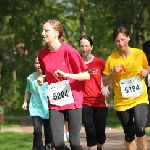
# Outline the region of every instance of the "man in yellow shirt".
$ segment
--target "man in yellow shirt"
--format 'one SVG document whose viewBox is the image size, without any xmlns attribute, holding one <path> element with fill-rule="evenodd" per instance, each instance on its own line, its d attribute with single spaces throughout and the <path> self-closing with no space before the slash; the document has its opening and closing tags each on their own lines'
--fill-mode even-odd
<svg viewBox="0 0 150 150">
<path fill-rule="evenodd" d="M 111 54 L 106 61 L 105 68 L 103 73 L 104 75 L 103 82 L 104 86 L 107 86 L 113 82 L 114 92 L 115 93 L 114 100 L 114 108 L 116 112 L 124 130 L 125 138 L 125 145 L 127 150 L 147 150 L 147 141 L 146 137 L 145 128 L 147 118 L 149 101 L 148 100 L 147 89 L 144 78 L 150 71 L 147 59 L 143 51 L 139 49 L 135 48 L 130 48 L 128 44 L 130 40 L 130 34 L 128 30 L 124 27 L 120 27 L 115 29 L 113 33 L 113 39 L 118 49 L 118 50 Z M 137 145 L 135 142 L 135 134 L 137 138 Z"/>
</svg>

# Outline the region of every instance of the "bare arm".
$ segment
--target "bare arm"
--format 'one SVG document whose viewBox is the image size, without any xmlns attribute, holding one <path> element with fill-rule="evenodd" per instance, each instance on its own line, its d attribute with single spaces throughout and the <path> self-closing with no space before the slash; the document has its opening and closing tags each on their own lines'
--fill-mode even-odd
<svg viewBox="0 0 150 150">
<path fill-rule="evenodd" d="M 109 86 L 104 86 L 103 83 L 102 76 L 101 79 L 101 91 L 102 95 L 106 98 L 108 97 L 110 93 L 108 87 Z"/>
<path fill-rule="evenodd" d="M 25 90 L 24 100 L 24 104 L 22 105 L 22 109 L 27 110 L 27 101 L 29 98 L 31 94 L 31 93 Z"/>
<path fill-rule="evenodd" d="M 90 73 L 89 75 L 88 71 L 77 73 L 79 74 L 75 74 L 65 73 L 64 72 L 60 70 L 56 70 L 58 71 L 55 71 L 54 75 L 58 77 L 65 77 L 80 81 L 87 80 L 91 79 L 90 78 Z"/>
<path fill-rule="evenodd" d="M 105 74 L 103 77 L 103 84 L 104 86 L 108 86 L 112 83 L 113 79 L 113 75 L 114 76 L 112 72 L 107 76 Z"/>
<path fill-rule="evenodd" d="M 141 73 L 143 77 L 146 77 L 149 73 L 150 75 L 150 67 L 149 65 L 148 69 L 141 69 Z"/>
<path fill-rule="evenodd" d="M 85 80 L 89 80 L 90 78 L 90 73 L 89 75 L 88 71 L 84 72 L 83 72 L 76 74 L 67 74 L 67 77 L 72 79 L 81 81 Z"/>
<path fill-rule="evenodd" d="M 103 80 L 103 85 L 106 86 L 110 85 L 113 81 L 114 79 L 114 75 L 118 73 L 122 68 L 122 66 L 121 65 L 117 65 L 113 67 L 115 68 L 112 70 L 112 73 L 111 71 L 109 75 L 104 75 Z"/>
</svg>

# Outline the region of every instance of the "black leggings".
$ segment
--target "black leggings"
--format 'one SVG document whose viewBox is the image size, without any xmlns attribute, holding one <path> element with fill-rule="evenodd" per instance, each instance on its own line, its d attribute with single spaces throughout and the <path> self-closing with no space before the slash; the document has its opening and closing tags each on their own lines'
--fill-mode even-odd
<svg viewBox="0 0 150 150">
<path fill-rule="evenodd" d="M 69 149 L 65 146 L 64 141 L 64 119 L 65 115 L 68 115 L 68 121 L 69 139 L 70 145 L 72 150 L 79 150 L 81 149 L 80 142 L 80 133 L 82 118 L 82 110 L 80 107 L 79 109 L 71 110 L 65 110 L 61 111 L 55 110 L 50 110 L 50 125 L 52 133 L 53 142 L 55 149 L 56 150 L 64 150 Z"/>
<path fill-rule="evenodd" d="M 139 104 L 134 107 L 130 109 L 123 111 L 116 111 L 117 115 L 118 116 L 124 130 L 125 138 L 125 140 L 128 142 L 132 142 L 135 138 L 135 134 L 137 137 L 141 137 L 145 135 L 146 134 L 145 132 L 145 128 L 147 120 L 148 108 L 149 105 L 147 104 Z"/>
<path fill-rule="evenodd" d="M 108 112 L 108 108 L 106 107 L 92 107 L 84 104 L 83 106 L 82 113 L 82 118 L 83 124 L 85 128 L 87 144 L 87 146 L 94 146 L 98 144 L 96 143 L 103 144 L 104 144 L 106 139 L 105 129 L 106 127 L 106 120 Z"/>
<path fill-rule="evenodd" d="M 34 134 L 33 143 L 33 150 L 43 150 L 45 149 L 43 145 L 42 136 L 42 124 L 44 128 L 45 142 L 45 146 L 51 143 L 52 143 L 52 139 L 51 132 L 50 128 L 49 119 L 42 119 L 41 117 L 37 116 L 32 116 L 33 125 L 34 129 L 33 136 Z"/>
</svg>

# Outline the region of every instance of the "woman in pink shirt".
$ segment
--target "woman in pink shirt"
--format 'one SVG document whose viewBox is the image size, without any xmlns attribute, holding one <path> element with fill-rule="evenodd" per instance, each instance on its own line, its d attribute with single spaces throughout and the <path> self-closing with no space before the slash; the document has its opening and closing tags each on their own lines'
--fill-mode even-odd
<svg viewBox="0 0 150 150">
<path fill-rule="evenodd" d="M 77 50 L 71 46 L 60 42 L 60 38 L 62 37 L 63 31 L 63 25 L 57 20 L 53 19 L 45 22 L 43 26 L 43 30 L 42 35 L 45 42 L 48 46 L 43 49 L 39 52 L 38 57 L 43 74 L 47 76 L 41 77 L 37 80 L 39 85 L 43 84 L 44 80 L 47 80 L 48 84 L 48 96 L 50 112 L 50 123 L 55 150 L 70 150 L 64 143 L 64 127 L 63 129 L 64 123 L 64 116 L 68 114 L 69 139 L 71 150 L 82 150 L 80 143 L 80 130 L 82 119 L 82 103 L 83 99 L 82 90 L 83 86 L 81 81 L 90 79 L 90 75 L 87 70 L 87 67 L 80 56 Z"/>
</svg>

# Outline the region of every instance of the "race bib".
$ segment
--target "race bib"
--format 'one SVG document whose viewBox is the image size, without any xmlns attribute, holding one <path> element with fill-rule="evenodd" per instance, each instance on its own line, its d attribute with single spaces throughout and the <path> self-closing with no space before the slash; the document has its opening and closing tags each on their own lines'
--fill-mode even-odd
<svg viewBox="0 0 150 150">
<path fill-rule="evenodd" d="M 149 73 L 147 77 L 148 87 L 150 87 L 150 75 Z"/>
<path fill-rule="evenodd" d="M 59 82 L 53 83 L 52 82 L 49 86 L 48 84 L 48 95 L 50 103 L 50 104 L 60 106 L 65 106 L 63 105 L 74 103 L 74 98 L 73 98 L 71 89 L 70 85 L 69 80 L 64 80 Z"/>
<path fill-rule="evenodd" d="M 127 98 L 132 98 L 140 96 L 143 92 L 143 88 L 141 78 L 140 80 L 140 76 L 134 76 L 136 77 L 132 77 L 127 79 L 120 80 L 120 85 L 121 89 L 122 97 Z"/>
</svg>

